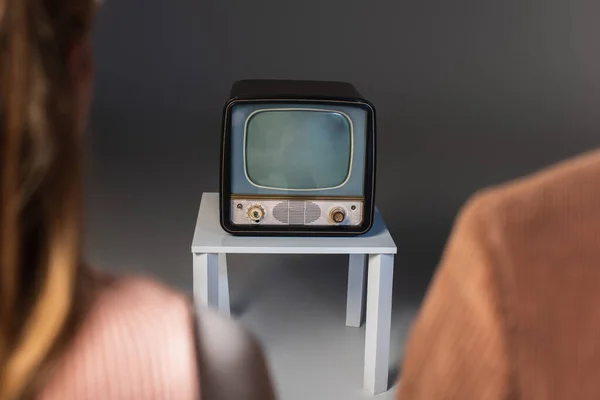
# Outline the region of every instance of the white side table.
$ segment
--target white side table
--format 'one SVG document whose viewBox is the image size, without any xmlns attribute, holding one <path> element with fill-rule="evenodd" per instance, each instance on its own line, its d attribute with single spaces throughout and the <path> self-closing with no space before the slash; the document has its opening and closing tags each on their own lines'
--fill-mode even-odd
<svg viewBox="0 0 600 400">
<path fill-rule="evenodd" d="M 223 314 L 230 316 L 230 309 L 226 254 L 230 253 L 247 254 L 349 254 L 348 290 L 346 322 L 347 326 L 360 327 L 364 316 L 364 293 L 368 259 L 368 281 L 366 305 L 366 326 L 364 380 L 364 387 L 371 394 L 376 395 L 388 390 L 388 368 L 390 348 L 391 318 L 394 256 L 397 252 L 397 248 L 380 214 L 376 211 L 372 230 L 364 235 L 356 237 L 311 238 L 307 237 L 239 237 L 230 235 L 222 230 L 219 221 L 218 193 L 203 193 L 192 244 L 194 298 L 197 306 L 209 306 L 217 309 Z"/>
</svg>

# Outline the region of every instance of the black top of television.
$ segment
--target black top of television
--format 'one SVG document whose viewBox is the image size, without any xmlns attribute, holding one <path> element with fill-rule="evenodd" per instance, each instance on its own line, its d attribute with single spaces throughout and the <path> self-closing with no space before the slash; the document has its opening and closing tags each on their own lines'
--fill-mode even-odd
<svg viewBox="0 0 600 400">
<path fill-rule="evenodd" d="M 253 80 L 243 80 L 235 82 L 231 90 L 230 95 L 231 99 L 250 99 L 254 100 L 279 98 L 284 99 L 320 99 L 337 100 L 364 101 L 364 99 L 352 84 L 344 82 L 326 81 L 275 80 L 251 79 Z"/>
</svg>

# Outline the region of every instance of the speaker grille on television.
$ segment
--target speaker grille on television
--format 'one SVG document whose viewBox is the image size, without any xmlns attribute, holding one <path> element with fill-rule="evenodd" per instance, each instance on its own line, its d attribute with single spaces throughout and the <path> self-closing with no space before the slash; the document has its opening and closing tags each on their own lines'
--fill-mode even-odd
<svg viewBox="0 0 600 400">
<path fill-rule="evenodd" d="M 309 201 L 284 201 L 275 205 L 273 209 L 273 217 L 279 222 L 292 225 L 302 225 L 314 223 L 321 217 L 321 208 L 316 204 Z"/>
<path fill-rule="evenodd" d="M 321 211 L 320 207 L 316 204 L 312 202 L 306 202 L 305 223 L 308 224 L 312 223 L 318 220 L 321 216 Z"/>
<path fill-rule="evenodd" d="M 283 223 L 287 224 L 289 220 L 288 215 L 288 211 L 289 207 L 288 206 L 287 201 L 285 202 L 281 202 L 274 206 L 273 211 L 273 217 L 280 222 Z"/>
<path fill-rule="evenodd" d="M 305 201 L 289 201 L 289 225 L 304 225 L 304 217 Z"/>
</svg>

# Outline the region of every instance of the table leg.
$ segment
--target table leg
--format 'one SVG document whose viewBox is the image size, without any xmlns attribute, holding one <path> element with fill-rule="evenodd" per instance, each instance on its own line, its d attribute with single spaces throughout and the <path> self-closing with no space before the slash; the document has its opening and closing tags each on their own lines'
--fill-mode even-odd
<svg viewBox="0 0 600 400">
<path fill-rule="evenodd" d="M 230 303 L 230 297 L 228 279 L 227 258 L 225 253 L 221 253 L 218 257 L 218 304 L 219 312 L 225 316 L 229 317 L 231 316 Z"/>
<path fill-rule="evenodd" d="M 216 254 L 209 254 L 203 253 L 201 254 L 193 254 L 193 287 L 196 306 L 216 308 L 218 304 L 218 260 Z"/>
<path fill-rule="evenodd" d="M 366 323 L 364 385 L 369 394 L 374 395 L 388 391 L 391 323 L 393 276 L 394 255 L 390 254 L 369 255 Z"/>
<path fill-rule="evenodd" d="M 355 327 L 359 327 L 362 325 L 364 317 L 365 290 L 366 272 L 366 262 L 367 256 L 363 254 L 350 254 L 349 259 L 347 298 L 346 326 Z"/>
<path fill-rule="evenodd" d="M 193 254 L 193 283 L 194 299 L 196 307 L 208 307 L 219 310 L 220 313 L 230 316 L 229 295 L 228 278 L 226 260 L 226 255 L 199 253 L 201 254 Z"/>
</svg>

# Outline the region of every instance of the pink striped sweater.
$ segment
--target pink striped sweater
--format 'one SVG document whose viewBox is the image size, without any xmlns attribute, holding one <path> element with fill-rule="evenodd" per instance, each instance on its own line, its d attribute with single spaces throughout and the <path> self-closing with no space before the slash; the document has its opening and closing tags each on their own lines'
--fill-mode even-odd
<svg viewBox="0 0 600 400">
<path fill-rule="evenodd" d="M 194 400 L 199 399 L 198 371 L 194 338 L 193 315 L 189 301 L 185 296 L 149 279 L 141 278 L 122 278 L 109 280 L 101 286 L 98 297 L 79 332 L 62 358 L 52 378 L 39 395 L 40 400 Z"/>
</svg>

